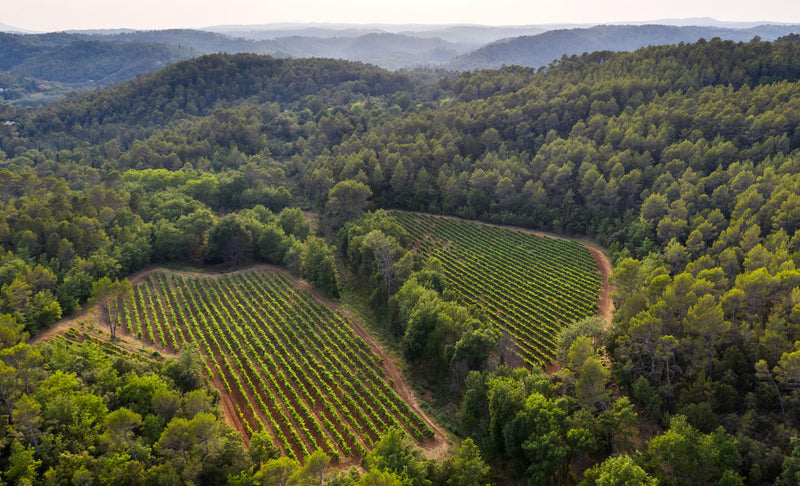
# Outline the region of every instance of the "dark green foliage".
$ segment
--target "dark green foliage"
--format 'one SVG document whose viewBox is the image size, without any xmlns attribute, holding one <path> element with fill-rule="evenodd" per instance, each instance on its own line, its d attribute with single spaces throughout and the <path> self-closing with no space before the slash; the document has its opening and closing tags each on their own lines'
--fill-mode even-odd
<svg viewBox="0 0 800 486">
<path fill-rule="evenodd" d="M 416 369 L 450 374 L 455 388 L 467 378 L 462 423 L 490 459 L 513 463 L 515 474 L 537 482 L 578 481 L 582 469 L 618 450 L 630 434 L 630 401 L 667 433 L 654 435 L 635 464 L 659 481 L 769 483 L 777 479 L 800 422 L 800 308 L 798 178 L 800 171 L 800 45 L 792 40 L 738 43 L 715 40 L 614 54 L 603 52 L 568 58 L 539 71 L 515 67 L 456 75 L 431 83 L 357 64 L 323 60 L 280 60 L 250 55 L 214 55 L 179 64 L 128 83 L 35 111 L 0 106 L 0 126 L 0 310 L 31 331 L 75 310 L 90 296 L 95 281 L 118 280 L 150 262 L 172 261 L 246 263 L 256 259 L 282 263 L 333 296 L 338 292 L 336 265 L 328 243 L 311 235 L 296 209 L 280 214 L 288 206 L 329 210 L 319 227 L 334 228 L 372 205 L 432 212 L 590 236 L 610 249 L 615 265 L 615 317 L 602 343 L 579 336 L 569 339 L 564 370 L 551 380 L 531 372 L 502 370 L 465 377 L 469 368 L 483 368 L 492 340 L 479 314 L 455 303 L 437 262 L 407 257 L 404 236 L 379 212 L 346 225 L 340 234 L 339 255 L 366 288 Z M 50 469 L 77 481 L 121 470 L 110 458 L 99 460 L 102 417 L 123 407 L 142 417 L 131 433 L 151 450 L 168 424 L 171 382 L 139 369 L 103 379 L 55 351 L 47 368 L 15 342 L 3 356 L 5 423 L 14 424 L 14 408 L 29 427 L 4 443 L 3 466 L 15 478 Z M 152 456 L 173 458 L 174 465 L 131 466 L 130 477 L 214 481 L 235 450 L 209 443 L 209 472 L 181 462 L 180 444 L 163 441 Z M 23 390 L 24 378 L 46 370 L 37 389 Z M 31 452 L 31 429 L 52 429 Z M 792 480 L 796 468 L 788 457 L 783 482 Z M 632 401 L 610 394 L 611 379 Z M 114 448 L 121 455 L 127 434 L 122 432 Z M 57 377 L 65 393 L 52 391 Z M 612 464 L 635 474 L 630 464 Z"/>
<path fill-rule="evenodd" d="M 636 417 L 627 399 L 620 399 L 607 410 L 601 412 L 591 407 L 582 407 L 567 395 L 562 395 L 552 381 L 539 372 L 531 372 L 521 369 L 511 370 L 501 367 L 494 372 L 472 372 L 467 379 L 467 388 L 461 411 L 461 419 L 465 429 L 488 454 L 496 459 L 510 461 L 514 466 L 514 475 L 527 477 L 530 484 L 546 484 L 569 483 L 574 473 L 573 467 L 585 453 L 607 454 L 612 450 L 631 450 L 629 439 Z"/>
<path fill-rule="evenodd" d="M 721 484 L 742 484 L 743 479 L 736 470 L 740 460 L 737 441 L 720 429 L 708 435 L 701 433 L 686 423 L 682 415 L 671 419 L 669 430 L 663 434 L 652 439 L 645 454 L 645 468 L 653 472 L 653 476 L 662 484 L 700 485 L 716 483 Z"/>
<path fill-rule="evenodd" d="M 413 87 L 408 75 L 391 73 L 360 64 L 323 59 L 280 59 L 250 54 L 225 55 L 213 54 L 169 66 L 158 72 L 115 87 L 66 101 L 41 118 L 40 129 L 66 130 L 76 135 L 84 131 L 83 127 L 102 124 L 101 132 L 110 133 L 110 129 L 121 123 L 142 125 L 155 124 L 161 125 L 187 116 L 208 115 L 221 106 L 237 105 L 246 100 L 259 104 L 267 102 L 291 103 L 324 89 L 332 90 L 346 84 L 353 92 L 368 95 L 382 95 Z"/>
<path fill-rule="evenodd" d="M 205 385 L 205 379 L 203 375 L 203 364 L 199 355 L 199 350 L 196 345 L 190 343 L 183 346 L 180 354 L 178 358 L 167 366 L 164 370 L 165 375 L 172 379 L 178 389 L 184 393 L 188 393 L 201 388 Z"/>
<path fill-rule="evenodd" d="M 0 398 L 9 410 L 2 448 L 0 463 L 6 479 L 21 483 L 38 484 L 43 481 L 59 484 L 74 481 L 76 477 L 89 482 L 108 484 L 140 484 L 159 481 L 158 477 L 193 478 L 200 484 L 221 484 L 229 474 L 251 466 L 241 435 L 219 420 L 220 412 L 216 405 L 203 412 L 195 412 L 196 395 L 207 393 L 202 379 L 197 385 L 202 390 L 184 394 L 160 374 L 165 371 L 159 362 L 120 356 L 113 361 L 96 342 L 74 343 L 67 348 L 64 339 L 33 347 L 17 342 L 19 329 L 10 318 L 0 323 L 0 335 L 4 337 L 0 350 Z M 184 357 L 167 367 L 183 368 Z M 12 370 L 18 379 L 9 381 Z M 184 424 L 183 435 L 175 432 Z M 182 443 L 188 443 L 192 446 L 180 449 Z"/>
</svg>

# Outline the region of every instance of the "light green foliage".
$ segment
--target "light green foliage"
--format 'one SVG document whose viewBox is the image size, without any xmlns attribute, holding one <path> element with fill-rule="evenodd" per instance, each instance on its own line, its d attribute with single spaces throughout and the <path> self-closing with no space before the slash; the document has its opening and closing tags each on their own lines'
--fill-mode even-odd
<svg viewBox="0 0 800 486">
<path fill-rule="evenodd" d="M 574 341 L 580 337 L 587 337 L 591 339 L 594 350 L 603 344 L 605 334 L 604 330 L 606 323 L 604 319 L 596 316 L 592 316 L 572 323 L 564 327 L 558 334 L 557 347 L 557 361 L 563 365 L 567 364 L 567 354 Z"/>
<path fill-rule="evenodd" d="M 296 460 L 285 457 L 283 457 L 267 461 L 253 476 L 253 483 L 266 486 L 287 486 L 295 483 L 296 474 L 300 471 L 300 465 Z"/>
<path fill-rule="evenodd" d="M 265 431 L 260 431 L 252 434 L 250 438 L 249 454 L 254 463 L 259 465 L 265 463 L 270 460 L 275 459 L 280 455 L 280 449 L 274 445 L 272 437 Z"/>
<path fill-rule="evenodd" d="M 397 475 L 388 471 L 378 471 L 373 469 L 369 471 L 361 477 L 357 484 L 360 486 L 402 486 L 404 483 Z"/>
<path fill-rule="evenodd" d="M 447 474 L 451 474 L 447 480 L 448 486 L 480 486 L 486 484 L 486 479 L 490 472 L 490 468 L 484 461 L 480 450 L 471 438 L 466 438 L 459 447 L 455 456 L 444 463 L 443 467 Z"/>
<path fill-rule="evenodd" d="M 631 457 L 626 455 L 617 455 L 610 457 L 601 464 L 595 466 L 585 472 L 584 480 L 579 484 L 582 486 L 655 486 L 659 483 L 647 474 L 641 467 L 637 465 Z"/>
<path fill-rule="evenodd" d="M 12 483 L 22 486 L 28 486 L 34 484 L 33 482 L 37 477 L 37 470 L 41 463 L 41 460 L 36 460 L 35 451 L 33 447 L 24 447 L 18 440 L 12 442 L 10 449 L 11 453 L 8 459 L 9 464 L 3 476 L 4 479 Z"/>
<path fill-rule="evenodd" d="M 117 327 L 118 323 L 117 316 L 121 309 L 122 302 L 131 296 L 132 286 L 129 280 L 125 279 L 112 281 L 108 277 L 104 277 L 93 283 L 92 288 L 92 296 L 90 300 L 90 305 L 98 305 L 103 313 L 102 317 L 106 322 L 113 340 L 116 336 Z"/>
<path fill-rule="evenodd" d="M 321 238 L 309 237 L 305 242 L 301 259 L 300 271 L 302 277 L 331 297 L 338 298 L 339 294 L 338 274 L 333 257 L 330 249 Z"/>
<path fill-rule="evenodd" d="M 310 223 L 306 218 L 304 213 L 298 208 L 285 208 L 278 216 L 278 223 L 285 234 L 294 236 L 299 240 L 303 241 L 311 233 L 311 227 Z"/>
<path fill-rule="evenodd" d="M 402 430 L 396 428 L 388 430 L 375 445 L 373 449 L 364 459 L 364 466 L 369 470 L 375 470 L 397 474 L 404 484 L 417 485 L 424 485 L 427 472 L 426 461 L 422 458 L 419 450 Z"/>
<path fill-rule="evenodd" d="M 740 461 L 737 441 L 720 429 L 710 434 L 703 434 L 687 423 L 684 416 L 676 416 L 670 420 L 669 430 L 650 440 L 645 455 L 646 460 L 645 467 L 661 484 L 700 485 L 711 484 L 717 481 L 732 481 L 724 484 L 741 484 L 742 479 L 736 469 Z"/>
<path fill-rule="evenodd" d="M 595 357 L 588 357 L 583 363 L 577 373 L 578 378 L 575 385 L 576 389 L 576 399 L 586 408 L 598 407 L 602 409 L 607 406 L 609 399 L 609 393 L 605 386 L 610 374 L 609 370 Z"/>
</svg>

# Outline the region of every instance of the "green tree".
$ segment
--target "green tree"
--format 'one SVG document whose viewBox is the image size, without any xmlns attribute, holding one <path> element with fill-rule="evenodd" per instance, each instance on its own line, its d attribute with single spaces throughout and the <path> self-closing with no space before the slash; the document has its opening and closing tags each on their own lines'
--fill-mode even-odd
<svg viewBox="0 0 800 486">
<path fill-rule="evenodd" d="M 118 314 L 125 301 L 132 294 L 132 285 L 127 279 L 111 281 L 108 277 L 104 277 L 94 283 L 92 287 L 92 297 L 89 303 L 98 305 L 101 310 L 102 319 L 106 320 L 112 340 L 116 338 L 116 332 L 119 321 Z"/>
<path fill-rule="evenodd" d="M 253 479 L 254 484 L 268 486 L 288 486 L 295 483 L 296 476 L 300 469 L 300 465 L 296 460 L 286 457 L 280 457 L 280 458 L 269 460 L 254 474 Z"/>
<path fill-rule="evenodd" d="M 122 407 L 108 414 L 104 419 L 104 433 L 103 440 L 108 443 L 110 449 L 121 448 L 128 451 L 133 460 L 138 460 L 137 455 L 137 446 L 133 430 L 142 425 L 142 416 L 126 408 Z"/>
<path fill-rule="evenodd" d="M 301 259 L 300 269 L 302 277 L 306 279 L 312 284 L 326 294 L 335 298 L 339 297 L 338 273 L 335 264 L 331 250 L 322 239 L 314 237 L 309 237 L 304 244 Z"/>
<path fill-rule="evenodd" d="M 271 460 L 279 457 L 280 453 L 280 449 L 274 445 L 272 438 L 267 431 L 254 432 L 251 436 L 250 441 L 250 446 L 248 451 L 253 462 L 259 466 Z"/>
<path fill-rule="evenodd" d="M 367 200 L 372 196 L 372 192 L 369 187 L 362 183 L 354 180 L 345 180 L 339 182 L 331 188 L 328 194 L 328 210 L 331 216 L 332 223 L 334 227 L 338 227 L 345 222 L 362 214 L 365 208 Z"/>
<path fill-rule="evenodd" d="M 653 475 L 661 484 L 700 485 L 711 484 L 724 478 L 732 482 L 726 484 L 741 484 L 742 479 L 736 468 L 740 460 L 737 441 L 724 432 L 721 428 L 711 434 L 703 434 L 687 423 L 686 418 L 680 415 L 671 418 L 669 430 L 651 439 L 647 447 L 645 469 Z"/>
<path fill-rule="evenodd" d="M 370 250 L 374 257 L 377 270 L 382 279 L 382 284 L 385 291 L 387 300 L 391 297 L 397 273 L 400 269 L 398 263 L 399 258 L 403 252 L 402 248 L 394 238 L 386 235 L 379 230 L 373 230 L 364 237 L 362 244 L 364 247 Z"/>
<path fill-rule="evenodd" d="M 639 466 L 635 462 L 630 456 L 624 455 L 615 455 L 607 459 L 601 464 L 596 465 L 585 472 L 584 479 L 579 486 L 655 486 L 659 483 L 650 476 Z"/>
<path fill-rule="evenodd" d="M 427 467 L 424 459 L 422 459 L 419 450 L 402 430 L 397 428 L 392 428 L 385 433 L 375 445 L 372 451 L 364 457 L 364 467 L 370 470 L 375 470 L 397 474 L 402 480 L 404 484 L 424 485 L 427 475 Z"/>
<path fill-rule="evenodd" d="M 447 460 L 442 467 L 446 472 L 446 484 L 449 486 L 478 486 L 486 484 L 486 480 L 490 472 L 490 467 L 486 464 L 481 456 L 480 450 L 469 437 L 463 441 L 454 457 Z"/>
</svg>

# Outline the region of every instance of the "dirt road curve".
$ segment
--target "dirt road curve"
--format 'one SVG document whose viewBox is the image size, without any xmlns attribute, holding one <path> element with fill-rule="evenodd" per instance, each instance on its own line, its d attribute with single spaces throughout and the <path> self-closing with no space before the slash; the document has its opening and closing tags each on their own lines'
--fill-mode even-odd
<svg viewBox="0 0 800 486">
<path fill-rule="evenodd" d="M 597 264 L 599 273 L 601 274 L 601 287 L 598 298 L 598 310 L 597 315 L 602 317 L 606 320 L 607 326 L 611 324 L 612 317 L 614 308 L 614 304 L 611 295 L 613 288 L 610 281 L 612 271 L 612 267 L 608 258 L 603 251 L 598 248 L 589 245 L 585 245 L 591 252 Z"/>
</svg>

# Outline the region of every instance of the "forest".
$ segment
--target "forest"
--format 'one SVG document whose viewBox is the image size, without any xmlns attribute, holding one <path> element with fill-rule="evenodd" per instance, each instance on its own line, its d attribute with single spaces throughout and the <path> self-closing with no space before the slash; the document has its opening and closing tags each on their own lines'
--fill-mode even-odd
<svg viewBox="0 0 800 486">
<path fill-rule="evenodd" d="M 461 73 L 439 71 L 389 72 L 366 64 L 322 59 L 278 59 L 250 54 L 216 54 L 181 62 L 127 82 L 40 107 L 19 108 L 0 103 L 0 439 L 2 480 L 10 484 L 564 484 L 798 484 L 800 473 L 800 35 L 789 35 L 772 42 L 711 40 L 643 48 L 631 53 L 596 52 L 567 57 L 540 69 L 515 66 Z M 301 462 L 279 455 L 269 438 L 255 434 L 248 443 L 222 421 L 218 395 L 191 349 L 171 361 L 106 356 L 88 344 L 67 348 L 54 343 L 30 344 L 30 337 L 102 299 L 103 292 L 139 270 L 162 265 L 226 270 L 258 262 L 280 266 L 344 305 L 355 302 L 406 366 L 409 379 L 429 396 L 429 406 L 452 436 L 454 455 L 438 461 L 425 458 L 401 429 L 385 433 L 361 462 L 362 472 L 331 469 L 322 451 Z M 393 210 L 445 215 L 590 239 L 607 249 L 613 264 L 614 312 L 610 326 L 595 318 L 560 323 L 553 372 L 535 366 L 511 367 L 497 359 L 502 340 L 487 318 L 458 296 L 440 261 L 413 248 L 411 236 Z"/>
</svg>

